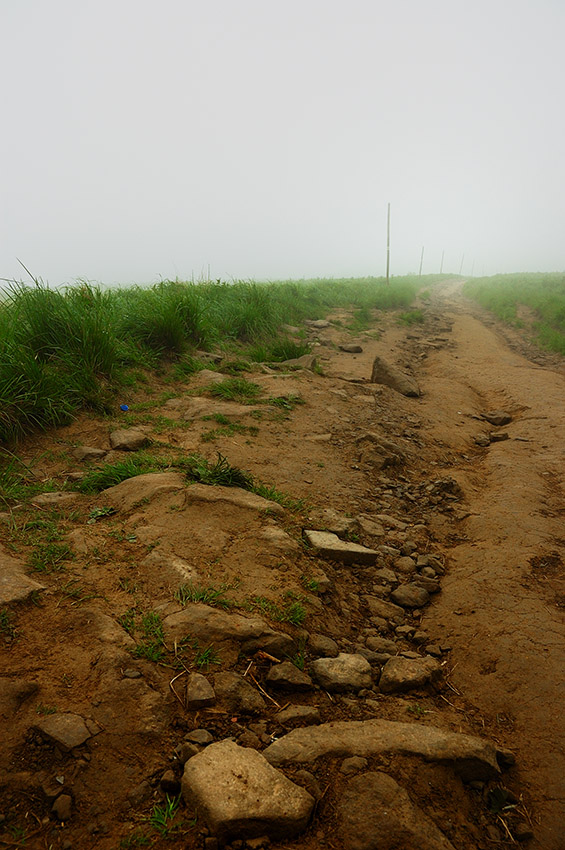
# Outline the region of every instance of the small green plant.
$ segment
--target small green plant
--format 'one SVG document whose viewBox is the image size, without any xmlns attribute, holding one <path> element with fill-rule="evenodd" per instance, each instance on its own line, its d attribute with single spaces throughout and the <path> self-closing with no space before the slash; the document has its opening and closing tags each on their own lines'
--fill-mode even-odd
<svg viewBox="0 0 565 850">
<path fill-rule="evenodd" d="M 211 464 L 208 460 L 198 455 L 193 455 L 175 464 L 184 469 L 191 480 L 210 485 L 240 487 L 244 489 L 252 489 L 253 481 L 251 474 L 230 464 L 225 456 L 218 452 L 218 458 L 215 464 Z"/>
<path fill-rule="evenodd" d="M 101 596 L 95 592 L 88 592 L 80 585 L 76 579 L 72 579 L 62 585 L 60 589 L 63 596 L 73 600 L 72 605 L 77 605 L 95 598 L 99 598 Z"/>
<path fill-rule="evenodd" d="M 352 317 L 345 327 L 352 332 L 357 333 L 366 329 L 370 326 L 372 319 L 371 309 L 368 306 L 364 305 L 355 309 Z"/>
<path fill-rule="evenodd" d="M 262 596 L 255 596 L 246 602 L 243 607 L 250 611 L 258 609 L 265 615 L 277 622 L 288 622 L 295 625 L 302 625 L 306 616 L 306 611 L 300 599 L 296 598 L 290 591 L 285 594 L 286 602 L 282 605 L 274 602 Z"/>
<path fill-rule="evenodd" d="M 319 582 L 312 578 L 307 577 L 305 574 L 300 577 L 301 582 L 305 589 L 313 593 L 319 592 L 320 587 Z"/>
<path fill-rule="evenodd" d="M 13 617 L 10 611 L 6 608 L 2 608 L 0 611 L 0 632 L 4 635 L 7 640 L 13 640 L 16 636 L 16 629 L 13 623 Z"/>
<path fill-rule="evenodd" d="M 211 645 L 204 649 L 197 651 L 194 660 L 196 665 L 201 669 L 205 668 L 207 671 L 210 667 L 210 665 L 218 665 L 221 663 L 219 655 L 212 645 Z"/>
<path fill-rule="evenodd" d="M 142 641 L 137 645 L 133 651 L 134 657 L 144 659 L 155 663 L 159 663 L 165 659 L 165 650 L 159 641 Z"/>
<path fill-rule="evenodd" d="M 129 608 L 124 614 L 118 617 L 118 622 L 130 636 L 134 636 L 136 625 L 136 612 L 135 608 Z"/>
<path fill-rule="evenodd" d="M 175 378 L 181 380 L 184 378 L 190 377 L 200 371 L 206 369 L 206 364 L 194 356 L 186 355 L 176 363 L 173 370 L 173 374 Z"/>
<path fill-rule="evenodd" d="M 242 403 L 248 403 L 257 399 L 263 392 L 261 386 L 244 378 L 237 377 L 227 379 L 220 383 L 209 386 L 208 391 L 213 396 Z"/>
<path fill-rule="evenodd" d="M 397 320 L 398 324 L 405 325 L 423 324 L 425 320 L 424 313 L 418 309 L 407 311 L 400 313 Z"/>
<path fill-rule="evenodd" d="M 67 544 L 53 543 L 46 543 L 44 544 L 39 544 L 30 555 L 29 563 L 33 570 L 40 572 L 48 572 L 57 571 L 63 569 L 65 561 L 72 559 L 73 554 L 70 548 Z"/>
<path fill-rule="evenodd" d="M 176 815 L 179 804 L 179 797 L 171 798 L 167 794 L 165 804 L 161 806 L 155 804 L 149 818 L 149 823 L 159 834 L 163 838 L 167 837 L 172 832 L 172 822 Z"/>
<path fill-rule="evenodd" d="M 77 485 L 78 491 L 89 494 L 95 493 L 116 485 L 127 479 L 146 473 L 158 471 L 160 465 L 156 460 L 152 462 L 145 457 L 136 456 L 113 464 L 106 464 L 100 468 L 89 470 Z"/>
<path fill-rule="evenodd" d="M 294 394 L 288 394 L 288 395 L 266 398 L 264 404 L 273 405 L 287 411 L 293 410 L 296 406 L 305 404 L 305 400 L 300 395 Z"/>
<path fill-rule="evenodd" d="M 237 433 L 245 433 L 255 435 L 258 433 L 258 428 L 253 426 L 246 426 L 240 423 L 228 421 L 227 425 L 204 432 L 200 435 L 203 442 L 211 442 L 223 436 L 232 436 Z"/>
<path fill-rule="evenodd" d="M 251 488 L 254 493 L 270 501 L 275 502 L 288 509 L 294 512 L 300 512 L 304 510 L 306 506 L 306 501 L 301 498 L 296 499 L 284 493 L 273 486 L 257 483 Z"/>
<path fill-rule="evenodd" d="M 303 639 L 299 639 L 297 651 L 294 656 L 290 659 L 295 666 L 303 672 L 305 668 L 305 660 L 306 662 L 305 651 L 306 641 Z"/>
<path fill-rule="evenodd" d="M 36 713 L 43 716 L 50 715 L 58 712 L 58 708 L 55 706 L 49 706 L 39 703 L 36 708 Z"/>
<path fill-rule="evenodd" d="M 407 707 L 407 711 L 412 714 L 418 718 L 422 718 L 428 712 L 418 703 L 412 703 Z"/>
<path fill-rule="evenodd" d="M 129 850 L 132 848 L 151 845 L 151 839 L 141 831 L 138 830 L 129 836 L 123 837 L 120 841 L 120 850 Z"/>
<path fill-rule="evenodd" d="M 121 578 L 117 580 L 119 589 L 131 594 L 133 594 L 137 592 L 139 588 L 136 582 L 130 579 L 126 578 Z"/>
<path fill-rule="evenodd" d="M 193 602 L 201 602 L 208 605 L 222 608 L 228 610 L 233 607 L 234 603 L 225 596 L 225 592 L 230 589 L 230 585 L 222 585 L 218 588 L 210 587 L 202 588 L 198 588 L 191 584 L 182 584 L 174 594 L 174 598 L 183 605 Z"/>
<path fill-rule="evenodd" d="M 94 508 L 89 512 L 89 519 L 87 520 L 87 524 L 94 524 L 99 520 L 107 517 L 112 515 L 116 513 L 116 509 L 107 505 L 106 507 Z"/>
<path fill-rule="evenodd" d="M 230 425 L 232 420 L 227 416 L 223 414 L 219 413 L 214 414 L 206 415 L 202 417 L 202 421 L 215 421 L 217 424 L 225 426 Z"/>
<path fill-rule="evenodd" d="M 239 360 L 227 361 L 223 363 L 219 369 L 220 373 L 229 374 L 233 376 L 237 376 L 244 372 L 248 372 L 253 370 L 253 366 L 248 360 Z"/>
<path fill-rule="evenodd" d="M 166 652 L 162 620 L 159 614 L 155 612 L 148 612 L 142 616 L 140 626 L 143 638 L 137 645 L 133 651 L 134 657 L 141 658 L 157 663 L 161 662 L 165 658 Z"/>
<path fill-rule="evenodd" d="M 254 345 L 248 352 L 252 360 L 256 362 L 278 363 L 297 358 L 310 353 L 311 349 L 310 345 L 304 341 L 298 342 L 292 339 L 284 337 L 280 338 L 270 343 Z"/>
<path fill-rule="evenodd" d="M 283 621 L 285 621 L 295 625 L 302 625 L 306 617 L 306 611 L 301 601 L 297 599 L 295 599 L 288 602 L 284 610 L 284 617 Z"/>
</svg>

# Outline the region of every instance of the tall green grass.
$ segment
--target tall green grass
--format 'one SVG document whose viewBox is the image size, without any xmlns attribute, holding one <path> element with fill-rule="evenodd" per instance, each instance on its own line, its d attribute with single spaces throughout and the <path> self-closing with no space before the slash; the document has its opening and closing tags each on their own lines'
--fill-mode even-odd
<svg viewBox="0 0 565 850">
<path fill-rule="evenodd" d="M 507 323 L 522 326 L 523 322 L 518 315 L 520 305 L 531 309 L 535 317 L 532 330 L 538 343 L 551 350 L 565 354 L 565 273 L 522 273 L 479 278 L 468 281 L 463 291 Z"/>
<path fill-rule="evenodd" d="M 251 360 L 264 356 L 274 360 L 304 352 L 304 347 L 281 329 L 286 324 L 297 324 L 308 318 L 321 318 L 334 308 L 354 306 L 366 316 L 371 311 L 410 306 L 423 278 L 394 278 L 387 287 L 383 278 L 287 281 L 268 283 L 243 282 L 191 284 L 168 280 L 148 288 L 104 289 L 81 282 L 65 289 L 51 289 L 39 279 L 31 287 L 14 281 L 0 303 L 0 442 L 12 441 L 34 430 L 67 423 L 79 408 L 110 409 L 118 385 L 127 380 L 127 369 L 156 366 L 161 358 L 177 358 L 180 370 L 191 371 L 194 350 L 235 346 Z"/>
</svg>

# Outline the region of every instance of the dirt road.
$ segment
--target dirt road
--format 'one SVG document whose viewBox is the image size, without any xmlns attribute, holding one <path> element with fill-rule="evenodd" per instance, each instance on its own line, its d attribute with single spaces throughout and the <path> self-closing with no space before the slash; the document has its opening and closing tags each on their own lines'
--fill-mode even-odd
<svg viewBox="0 0 565 850">
<path fill-rule="evenodd" d="M 500 724 L 514 730 L 520 775 L 540 818 L 536 844 L 540 849 L 565 847 L 565 595 L 563 559 L 565 502 L 562 482 L 565 468 L 565 370 L 540 366 L 511 351 L 499 331 L 482 323 L 474 310 L 451 290 L 437 295 L 436 308 L 453 323 L 452 336 L 456 347 L 430 354 L 421 383 L 425 393 L 420 409 L 428 421 L 429 435 L 463 456 L 468 450 L 470 437 L 483 430 L 472 416 L 501 407 L 513 415 L 512 423 L 504 428 L 510 439 L 491 445 L 482 457 L 468 464 L 463 457 L 452 471 L 463 487 L 469 517 L 461 522 L 460 539 L 449 551 L 451 565 L 441 596 L 426 617 L 431 628 L 438 628 L 453 645 L 453 682 L 479 709 L 497 717 Z M 437 534 L 449 536 L 450 528 L 438 522 Z"/>
</svg>

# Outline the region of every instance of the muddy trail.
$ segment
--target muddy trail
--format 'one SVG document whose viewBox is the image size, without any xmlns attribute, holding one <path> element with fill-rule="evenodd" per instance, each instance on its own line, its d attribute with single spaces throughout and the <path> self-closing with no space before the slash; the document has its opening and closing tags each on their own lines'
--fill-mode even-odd
<svg viewBox="0 0 565 850">
<path fill-rule="evenodd" d="M 459 283 L 445 283 L 421 306 L 424 321 L 404 325 L 394 313 L 375 313 L 370 327 L 360 329 L 346 310 L 305 326 L 314 354 L 295 364 L 258 366 L 244 377 L 260 387 L 254 398 L 230 400 L 213 395 L 211 388 L 229 379 L 225 354 L 202 355 L 206 368 L 183 383 L 169 381 L 167 371 L 119 399 L 112 419 L 83 418 L 17 447 L 30 489 L 0 513 L 0 718 L 0 847 L 63 848 L 295 848 L 471 850 L 520 845 L 541 850 L 565 849 L 564 578 L 563 555 L 565 367 L 562 359 L 539 352 L 519 333 L 503 328 L 462 297 Z M 160 468 L 88 495 L 75 489 L 94 469 L 150 454 Z M 193 483 L 182 461 L 196 452 L 231 476 L 238 467 L 254 478 Z"/>
</svg>

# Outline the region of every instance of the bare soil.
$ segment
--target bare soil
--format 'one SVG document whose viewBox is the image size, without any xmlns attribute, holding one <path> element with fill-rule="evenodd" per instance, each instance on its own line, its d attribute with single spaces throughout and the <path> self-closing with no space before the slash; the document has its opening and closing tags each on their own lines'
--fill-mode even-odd
<svg viewBox="0 0 565 850">
<path fill-rule="evenodd" d="M 166 455 L 198 451 L 213 460 L 218 451 L 260 480 L 305 503 L 272 516 L 231 505 L 185 506 L 175 492 L 92 520 L 94 511 L 109 506 L 103 492 L 52 508 L 25 503 L 5 518 L 0 537 L 12 555 L 26 560 L 37 545 L 33 523 L 53 524 L 75 553 L 56 570 L 30 573 L 47 587 L 38 599 L 11 606 L 12 628 L 2 631 L 0 683 L 36 682 L 38 689 L 3 719 L 0 764 L 0 847 L 116 849 L 139 846 L 202 848 L 207 833 L 182 802 L 169 834 L 162 838 L 149 818 L 166 799 L 159 779 L 175 763 L 174 750 L 191 729 L 207 728 L 216 740 L 249 730 L 280 736 L 274 701 L 317 704 L 323 720 L 378 717 L 433 725 L 490 738 L 515 752 L 516 764 L 500 779 L 514 810 L 493 811 L 491 786 L 468 788 L 444 768 L 402 758 L 382 758 L 372 765 L 394 776 L 459 849 L 515 845 L 510 833 L 516 819 L 532 826 L 534 850 L 562 850 L 565 846 L 565 627 L 564 532 L 565 362 L 536 349 L 522 332 L 505 329 L 462 297 L 458 282 L 435 288 L 422 325 L 401 325 L 394 314 L 375 314 L 373 326 L 354 335 L 347 329 L 350 313 L 333 314 L 331 327 L 317 332 L 316 353 L 324 372 L 259 373 L 247 376 L 261 385 L 266 396 L 299 395 L 305 401 L 289 410 L 274 406 L 239 408 L 232 419 L 247 428 L 206 442 L 202 438 L 217 423 L 190 413 L 199 378 L 184 384 L 166 382 L 166 374 L 127 398 L 117 398 L 114 419 L 86 418 L 17 446 L 17 453 L 38 478 L 63 483 L 85 467 L 71 456 L 77 444 L 109 449 L 109 433 L 124 422 L 118 404 L 145 401 L 153 421 L 144 423 L 154 440 L 152 451 Z M 324 562 L 303 545 L 301 529 L 313 527 L 316 510 L 329 507 L 349 517 L 390 515 L 405 526 L 388 526 L 380 539 L 359 532 L 359 543 L 400 547 L 409 539 L 446 564 L 439 594 L 410 621 L 443 650 L 444 686 L 400 695 L 332 696 L 320 690 L 281 698 L 269 689 L 269 707 L 262 718 L 233 717 L 219 706 L 193 713 L 182 705 L 182 680 L 170 687 L 179 669 L 134 656 L 135 643 L 122 626 L 128 613 L 139 623 L 144 613 L 169 610 L 177 586 L 193 576 L 200 586 L 220 588 L 237 604 L 268 618 L 268 604 L 282 606 L 289 590 L 306 608 L 304 625 L 271 622 L 301 640 L 308 670 L 308 632 L 329 635 L 347 652 L 362 644 L 372 626 L 360 599 L 374 581 L 364 568 Z M 312 769 L 323 791 L 312 825 L 286 848 L 339 847 L 334 812 L 345 779 L 337 761 L 326 760 Z M 45 741 L 34 725 L 54 710 L 75 713 L 95 722 L 102 731 L 67 754 Z M 422 397 L 410 398 L 369 382 L 374 356 L 380 355 L 417 379 Z M 405 462 L 382 467 L 362 439 L 369 431 L 396 444 Z M 53 815 L 46 787 L 55 780 L 73 797 L 73 816 L 63 824 Z M 231 667 L 243 673 L 253 661 L 253 675 L 260 685 L 269 669 L 268 659 L 219 659 L 204 675 Z M 513 416 L 509 425 L 496 428 L 482 418 L 491 410 L 502 410 Z M 321 598 L 314 587 L 321 574 L 329 577 L 332 589 Z M 474 438 L 502 432 L 509 437 L 480 447 Z M 340 352 L 339 343 L 360 343 L 362 354 Z M 145 781 L 150 793 L 138 801 L 131 793 Z M 169 562 L 150 559 L 154 551 L 169 556 Z M 399 651 L 417 649 L 411 642 L 399 643 Z"/>
</svg>

